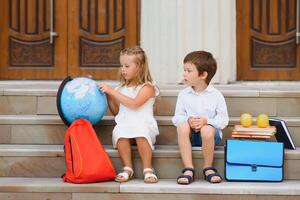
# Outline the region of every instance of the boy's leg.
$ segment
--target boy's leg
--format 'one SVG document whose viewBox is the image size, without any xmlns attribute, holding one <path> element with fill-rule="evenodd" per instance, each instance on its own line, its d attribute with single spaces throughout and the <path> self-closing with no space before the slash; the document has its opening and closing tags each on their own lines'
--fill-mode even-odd
<svg viewBox="0 0 300 200">
<path fill-rule="evenodd" d="M 131 148 L 130 139 L 126 138 L 120 138 L 119 140 L 118 138 L 117 146 L 118 152 L 121 158 L 123 165 L 123 166 L 130 167 L 132 169 L 133 164 L 132 166 L 131 152 Z M 125 179 L 123 176 L 117 176 L 116 180 L 117 179 L 121 181 L 121 182 L 126 180 Z M 125 170 L 127 174 L 128 172 L 129 176 L 132 172 Z"/>
<path fill-rule="evenodd" d="M 151 147 L 146 138 L 142 137 L 137 137 L 136 140 L 138 151 L 142 161 L 143 167 L 143 169 L 152 169 L 152 151 Z M 151 176 L 144 181 L 148 183 L 153 183 L 157 182 L 157 176 L 156 178 L 152 176 L 151 178 Z M 152 170 L 147 170 L 150 171 Z M 153 172 L 154 174 L 154 171 Z"/>
<path fill-rule="evenodd" d="M 185 168 L 190 168 L 194 169 L 194 167 L 192 161 L 192 148 L 190 140 L 191 129 L 188 123 L 182 123 L 177 126 L 178 139 L 178 143 L 181 155 L 181 157 L 183 164 Z M 177 180 L 178 183 L 183 184 L 188 184 L 189 182 L 188 178 L 180 177 Z M 194 175 L 192 171 L 190 170 L 186 170 L 184 173 L 184 175 L 189 175 L 187 176 L 193 177 Z"/>
<path fill-rule="evenodd" d="M 213 127 L 209 125 L 208 125 L 201 127 L 201 135 L 202 145 L 203 159 L 204 157 L 203 169 L 213 166 L 213 160 L 215 144 L 215 139 L 216 129 Z M 221 180 L 221 178 L 217 176 L 213 176 L 211 180 L 213 182 L 220 182 Z M 215 172 L 211 170 L 207 170 L 206 173 L 206 175 L 212 174 Z"/>
<path fill-rule="evenodd" d="M 177 126 L 178 137 L 178 143 L 181 155 L 182 160 L 185 168 L 194 168 L 192 161 L 192 148 L 190 140 L 191 129 L 188 123 L 182 123 Z"/>
</svg>

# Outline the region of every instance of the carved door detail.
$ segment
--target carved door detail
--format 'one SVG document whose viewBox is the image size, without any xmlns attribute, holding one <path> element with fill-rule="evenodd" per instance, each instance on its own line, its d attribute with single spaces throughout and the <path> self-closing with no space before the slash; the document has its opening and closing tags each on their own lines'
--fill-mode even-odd
<svg viewBox="0 0 300 200">
<path fill-rule="evenodd" d="M 60 34 L 54 44 L 50 44 L 49 36 L 50 28 L 50 0 L 0 0 L 0 53 L 1 57 L 0 62 L 0 79 L 63 79 L 67 73 L 67 58 L 59 55 L 67 55 L 67 21 L 61 20 L 67 17 L 67 0 L 56 1 L 54 9 L 62 15 L 55 15 L 55 28 Z"/>
<path fill-rule="evenodd" d="M 296 42 L 297 24 L 297 0 L 237 0 L 237 70 L 238 80 L 300 80 L 300 44 Z"/>
<path fill-rule="evenodd" d="M 137 45 L 139 40 L 139 0 L 0 0 L 0 79 L 64 79 L 67 75 L 76 76 L 92 75 L 94 79 L 116 79 L 119 65 L 119 51 L 125 47 Z M 53 21 L 53 29 L 57 34 L 52 44 L 49 37 L 51 30 L 51 18 Z"/>
<path fill-rule="evenodd" d="M 137 0 L 75 0 L 70 2 L 69 11 L 69 42 L 69 68 L 70 66 L 69 74 L 73 76 L 84 75 L 91 75 L 97 79 L 116 79 L 119 65 L 119 51 L 125 47 L 138 45 L 138 35 L 139 27 L 138 17 L 139 5 Z"/>
</svg>

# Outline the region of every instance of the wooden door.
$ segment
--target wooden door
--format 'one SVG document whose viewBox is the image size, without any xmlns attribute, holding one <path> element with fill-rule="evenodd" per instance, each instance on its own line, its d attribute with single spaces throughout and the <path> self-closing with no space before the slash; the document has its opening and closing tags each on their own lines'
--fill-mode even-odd
<svg viewBox="0 0 300 200">
<path fill-rule="evenodd" d="M 296 6 L 297 4 L 297 0 L 237 0 L 237 80 L 300 80 L 300 44 L 296 42 L 297 12 Z"/>
<path fill-rule="evenodd" d="M 0 62 L 0 79 L 63 79 L 67 74 L 67 19 L 67 0 L 63 0 L 55 1 L 54 6 L 55 13 L 60 13 L 50 16 L 50 0 L 0 0 L 0 53 L 1 57 Z M 49 33 L 50 35 L 50 17 L 53 17 L 55 31 L 59 33 L 53 44 L 50 44 Z"/>
<path fill-rule="evenodd" d="M 119 54 L 121 49 L 128 47 L 137 45 L 139 40 L 139 5 L 138 0 L 74 0 L 69 2 L 69 36 L 68 34 L 69 46 L 69 73 L 71 76 L 86 75 L 91 75 L 96 79 L 116 79 L 119 65 Z"/>
<path fill-rule="evenodd" d="M 119 53 L 122 48 L 138 45 L 139 39 L 139 30 L 140 0 L 0 0 L 0 79 L 62 79 L 69 75 L 73 77 L 78 76 L 90 75 L 96 79 L 116 79 L 119 65 Z M 53 17 L 54 24 L 53 31 L 59 35 L 54 38 L 54 42 L 50 44 L 50 20 Z M 51 1 L 54 4 L 53 15 L 51 15 L 50 8 Z"/>
</svg>

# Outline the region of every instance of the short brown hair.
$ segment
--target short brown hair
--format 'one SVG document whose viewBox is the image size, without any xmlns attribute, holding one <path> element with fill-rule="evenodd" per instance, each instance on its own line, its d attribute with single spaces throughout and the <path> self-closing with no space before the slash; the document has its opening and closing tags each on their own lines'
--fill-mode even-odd
<svg viewBox="0 0 300 200">
<path fill-rule="evenodd" d="M 208 75 L 205 81 L 208 85 L 215 74 L 217 69 L 217 65 L 215 59 L 214 59 L 212 54 L 208 52 L 204 51 L 193 51 L 195 52 L 191 52 L 185 56 L 183 63 L 190 63 L 195 65 L 200 76 L 205 70 L 208 74 Z"/>
</svg>

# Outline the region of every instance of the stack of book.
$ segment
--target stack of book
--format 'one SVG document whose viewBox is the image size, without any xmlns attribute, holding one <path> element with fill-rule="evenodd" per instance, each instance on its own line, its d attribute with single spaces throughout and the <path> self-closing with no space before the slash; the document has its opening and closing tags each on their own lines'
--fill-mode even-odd
<svg viewBox="0 0 300 200">
<path fill-rule="evenodd" d="M 260 128 L 256 126 L 244 127 L 241 125 L 235 125 L 232 133 L 232 137 L 235 138 L 244 138 L 263 139 L 268 139 L 272 137 L 276 132 L 276 127 L 274 126 L 269 126 L 265 128 Z"/>
</svg>

